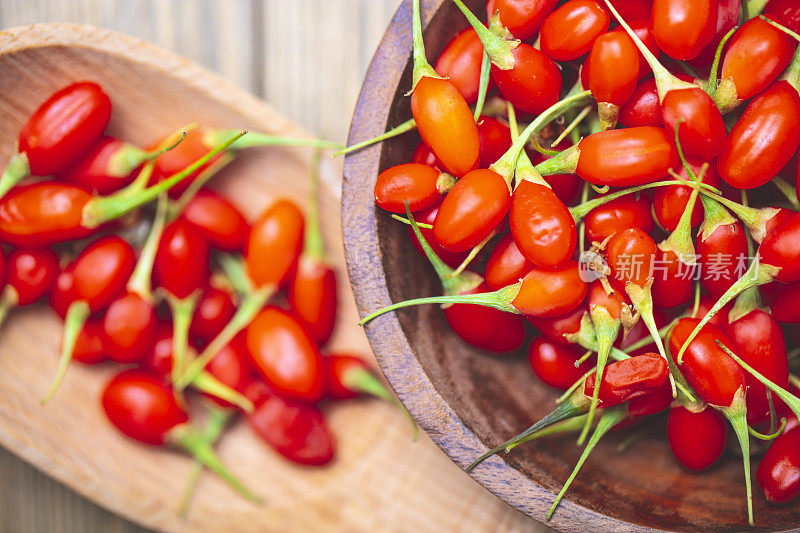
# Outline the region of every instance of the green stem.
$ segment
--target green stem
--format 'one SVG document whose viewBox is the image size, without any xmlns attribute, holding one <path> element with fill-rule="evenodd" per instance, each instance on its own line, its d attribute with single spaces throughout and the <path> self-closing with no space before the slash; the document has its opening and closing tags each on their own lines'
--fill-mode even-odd
<svg viewBox="0 0 800 533">
<path fill-rule="evenodd" d="M 742 205 L 716 193 L 703 189 L 702 194 L 718 202 L 726 207 L 736 215 L 747 227 L 754 239 L 760 243 L 766 235 L 766 223 L 778 213 L 778 209 L 769 207 L 761 208 L 754 208 Z"/>
<path fill-rule="evenodd" d="M 790 36 L 796 40 L 800 42 L 800 35 L 789 28 L 763 15 L 760 15 L 759 18 L 764 21 Z M 765 2 L 769 0 L 767 0 L 760 0 Z"/>
<path fill-rule="evenodd" d="M 665 241 L 661 242 L 658 246 L 662 251 L 670 251 L 674 253 L 681 262 L 687 265 L 696 265 L 696 260 L 695 249 L 691 233 L 692 227 L 692 218 L 699 192 L 699 187 L 693 187 L 691 194 L 683 213 L 675 230 L 668 237 Z"/>
<path fill-rule="evenodd" d="M 380 381 L 376 376 L 367 370 L 362 368 L 358 368 L 345 375 L 343 380 L 345 385 L 352 390 L 377 397 L 389 403 L 394 406 L 408 418 L 412 425 L 413 429 L 413 440 L 418 441 L 418 427 L 412 416 L 407 410 L 396 398 Z"/>
<path fill-rule="evenodd" d="M 491 76 L 491 62 L 485 50 L 482 56 L 481 70 L 478 95 L 475 108 L 474 115 L 475 121 L 478 122 L 481 115 L 482 115 Z"/>
<path fill-rule="evenodd" d="M 669 180 L 665 181 L 660 181 L 632 187 L 617 191 L 601 197 L 595 198 L 591 200 L 569 208 L 570 212 L 577 223 L 581 221 L 586 215 L 594 209 L 604 204 L 616 199 L 633 193 L 652 188 L 667 186 L 678 185 L 687 186 L 686 182 L 681 180 Z M 717 189 L 701 183 L 702 190 L 715 190 Z"/>
<path fill-rule="evenodd" d="M 653 339 L 660 355 L 669 363 L 661 336 L 653 315 L 653 304 L 651 290 L 653 280 L 651 277 L 647 282 L 643 288 L 632 282 L 627 282 L 625 289 L 634 307 L 640 314 L 641 319 L 645 324 Z M 669 376 L 673 397 L 677 397 L 677 384 L 671 372 Z M 693 398 L 692 394 L 682 386 L 680 386 L 682 392 L 690 398 Z"/>
<path fill-rule="evenodd" d="M 505 105 L 508 118 L 510 134 L 511 135 L 512 143 L 516 142 L 519 138 L 520 134 L 519 127 L 516 116 L 514 105 L 508 100 Z"/>
<path fill-rule="evenodd" d="M 738 90 L 732 78 L 728 77 L 719 81 L 713 93 L 712 98 L 723 117 L 727 130 L 730 131 L 738 118 L 737 116 L 729 114 L 743 102 L 738 96 Z M 703 89 L 708 93 L 708 90 L 704 87 Z"/>
<path fill-rule="evenodd" d="M 318 262 L 323 262 L 326 260 L 324 243 L 319 222 L 319 206 L 320 160 L 321 153 L 320 150 L 316 150 L 312 159 L 309 184 L 304 237 L 303 256 L 314 260 Z"/>
<path fill-rule="evenodd" d="M 588 128 L 589 134 L 599 133 L 599 132 L 603 131 L 603 126 L 600 120 L 599 113 L 594 113 L 589 116 Z M 579 140 L 575 140 L 574 144 L 578 144 Z"/>
<path fill-rule="evenodd" d="M 761 264 L 758 255 L 747 270 L 718 300 L 687 338 L 680 350 L 677 357 L 678 366 L 682 364 L 684 352 L 700 331 L 726 304 L 743 291 L 751 287 L 765 284 L 771 282 L 779 269 L 771 265 Z"/>
<path fill-rule="evenodd" d="M 800 92 L 800 47 L 798 47 L 787 70 L 783 74 L 780 79 L 784 80 L 791 84 L 794 88 Z M 796 39 L 800 40 L 800 37 L 795 33 L 769 19 L 765 19 L 772 25 L 777 27 L 786 33 L 792 36 Z"/>
<path fill-rule="evenodd" d="M 31 174 L 27 154 L 23 153 L 15 153 L 11 158 L 0 179 L 0 198 L 4 197 L 7 193 L 11 189 L 24 178 Z"/>
<path fill-rule="evenodd" d="M 694 172 L 687 160 L 680 141 L 679 131 L 681 124 L 686 120 L 683 118 L 679 118 L 676 122 L 674 130 L 674 138 L 678 154 L 682 165 L 691 181 L 696 182 L 703 182 Z"/>
<path fill-rule="evenodd" d="M 139 166 L 142 162 L 154 160 L 165 153 L 175 149 L 186 137 L 189 131 L 197 127 L 197 123 L 192 123 L 169 136 L 158 146 L 154 150 L 143 152 L 143 157 L 132 169 L 132 170 Z"/>
<path fill-rule="evenodd" d="M 167 219 L 171 221 L 179 216 L 186 208 L 189 203 L 196 195 L 207 183 L 211 179 L 234 160 L 233 154 L 226 152 L 221 155 L 217 160 L 210 164 L 205 168 L 193 179 L 177 201 L 173 202 L 169 207 Z"/>
<path fill-rule="evenodd" d="M 800 419 L 800 399 L 788 391 L 779 386 L 770 380 L 743 360 L 719 340 L 716 340 L 717 344 L 742 367 L 782 400 L 790 409 L 797 418 Z"/>
<path fill-rule="evenodd" d="M 182 519 L 186 519 L 192 499 L 196 490 L 196 485 L 203 470 L 204 466 L 198 459 L 193 459 L 192 468 L 186 480 L 177 511 L 177 516 Z"/>
<path fill-rule="evenodd" d="M 650 345 L 655 342 L 652 335 L 640 340 L 624 348 L 629 352 L 634 352 L 640 349 Z M 676 322 L 674 319 L 670 324 L 659 329 L 658 332 L 658 336 L 662 339 L 664 339 L 672 327 Z"/>
<path fill-rule="evenodd" d="M 719 83 L 718 76 L 719 66 L 723 50 L 728 41 L 738 28 L 738 26 L 736 26 L 727 33 L 723 37 L 716 49 L 710 72 L 709 77 L 705 82 L 700 85 L 702 89 L 713 98 L 716 92 Z"/>
<path fill-rule="evenodd" d="M 551 147 L 555 147 L 561 143 L 567 136 L 571 134 L 574 129 L 585 119 L 594 107 L 590 105 L 583 108 L 576 116 L 559 136 L 551 143 Z"/>
<path fill-rule="evenodd" d="M 575 128 L 570 134 L 570 140 L 573 145 L 575 145 L 579 143 L 582 137 L 581 128 Z M 588 121 L 589 120 L 588 128 L 591 128 L 592 122 L 594 119 L 594 115 L 590 113 Z"/>
<path fill-rule="evenodd" d="M 580 149 L 578 144 L 570 147 L 560 152 L 556 155 L 549 159 L 544 160 L 535 166 L 536 171 L 543 176 L 547 176 L 561 174 L 575 174 L 580 157 Z"/>
<path fill-rule="evenodd" d="M 154 185 L 141 190 L 137 185 L 137 181 L 113 195 L 94 198 L 84 206 L 83 211 L 82 226 L 89 228 L 95 228 L 106 222 L 117 218 L 140 206 L 153 200 L 192 174 L 204 165 L 217 154 L 228 148 L 232 143 L 247 133 L 243 131 L 233 136 L 224 143 L 218 146 L 180 172 Z"/>
<path fill-rule="evenodd" d="M 453 278 L 454 270 L 448 265 L 437 255 L 421 232 L 420 227 L 410 210 L 409 206 L 406 202 L 405 206 L 406 210 L 407 219 L 426 257 L 438 276 L 443 285 L 448 280 Z M 449 294 L 450 292 L 448 287 L 445 287 L 445 293 Z"/>
<path fill-rule="evenodd" d="M 700 240 L 704 241 L 709 237 L 721 226 L 735 224 L 736 220 L 731 215 L 726 208 L 718 202 L 703 194 L 700 197 L 704 210 L 704 219 L 700 227 L 698 235 Z"/>
<path fill-rule="evenodd" d="M 780 426 L 776 430 L 769 434 L 764 434 L 759 432 L 751 427 L 747 428 L 750 435 L 759 440 L 766 441 L 771 441 L 775 439 L 781 435 L 787 424 L 787 419 L 783 418 Z"/>
<path fill-rule="evenodd" d="M 743 16 L 744 14 L 744 20 L 749 20 L 758 16 L 762 13 L 764 9 L 769 2 L 769 0 L 746 0 L 743 5 L 744 9 Z"/>
<path fill-rule="evenodd" d="M 412 225 L 409 219 L 397 214 L 391 214 L 391 218 L 410 226 Z M 428 223 L 416 222 L 417 226 L 422 229 L 433 230 L 433 225 Z"/>
<path fill-rule="evenodd" d="M 173 357 L 171 377 L 171 381 L 174 387 L 179 378 L 183 373 L 187 358 L 189 329 L 192 317 L 198 299 L 198 295 L 196 292 L 185 298 L 178 298 L 169 293 L 166 298 L 171 311 L 173 322 Z"/>
<path fill-rule="evenodd" d="M 421 232 L 409 208 L 408 204 L 406 204 L 406 214 L 410 222 L 413 231 L 425 255 L 439 278 L 444 290 L 444 295 L 455 295 L 470 291 L 480 285 L 483 280 L 477 274 L 471 273 L 463 273 L 464 268 L 459 267 L 462 271 L 454 270 L 448 265 L 437 255 Z M 473 257 L 468 256 L 462 264 L 465 269 L 468 264 L 467 260 L 473 259 L 475 255 L 469 254 Z"/>
<path fill-rule="evenodd" d="M 689 177 L 692 181 L 692 192 L 675 230 L 658 247 L 663 251 L 672 251 L 682 263 L 691 266 L 696 264 L 695 249 L 691 233 L 692 227 L 692 217 L 699 192 L 699 185 L 703 180 L 696 176 L 685 157 L 679 137 L 679 130 L 684 118 L 677 120 L 674 130 L 675 142 L 680 159 Z M 701 175 L 708 169 L 705 165 Z"/>
<path fill-rule="evenodd" d="M 547 182 L 532 163 L 529 158 L 526 152 L 523 152 L 518 160 L 515 175 L 515 188 L 525 181 L 538 184 L 547 187 L 548 189 L 552 189 L 551 185 Z"/>
<path fill-rule="evenodd" d="M 523 282 L 519 282 L 494 292 L 471 294 L 458 294 L 419 298 L 396 303 L 370 314 L 362 319 L 358 324 L 362 326 L 380 316 L 389 312 L 408 307 L 429 304 L 462 304 L 479 305 L 514 314 L 521 314 L 513 305 L 513 302 L 519 292 Z"/>
<path fill-rule="evenodd" d="M 585 312 L 581 319 L 579 330 L 575 333 L 571 334 L 564 334 L 565 339 L 571 343 L 577 344 L 583 348 L 597 353 L 600 350 L 597 331 L 596 331 L 589 313 Z M 609 356 L 618 361 L 631 357 L 626 353 L 616 348 L 612 347 Z"/>
<path fill-rule="evenodd" d="M 517 161 L 525 146 L 533 134 L 537 132 L 550 122 L 568 110 L 578 107 L 582 107 L 590 103 L 593 99 L 590 91 L 572 91 L 568 96 L 555 104 L 536 117 L 525 129 L 520 136 L 503 156 L 490 166 L 491 169 L 508 180 L 513 176 Z M 557 156 L 550 160 L 544 161 L 541 165 L 558 158 Z M 576 88 L 581 83 L 577 81 Z M 541 171 L 537 165 L 537 170 Z"/>
<path fill-rule="evenodd" d="M 6 285 L 0 294 L 0 326 L 4 323 L 10 312 L 18 305 L 19 299 L 17 291 L 10 285 Z"/>
<path fill-rule="evenodd" d="M 131 184 L 121 191 L 126 191 L 130 194 L 144 190 L 147 186 L 151 178 L 154 167 L 154 158 L 147 160 L 142 169 Z M 191 123 L 178 130 L 171 133 L 160 142 L 154 152 L 162 152 L 173 149 L 183 140 L 189 131 L 197 127 L 197 123 Z"/>
<path fill-rule="evenodd" d="M 746 405 L 744 401 L 744 394 L 742 393 L 740 404 L 733 407 L 720 409 L 722 413 L 730 422 L 739 442 L 742 453 L 742 459 L 743 463 L 747 497 L 747 501 L 748 521 L 751 526 L 754 524 L 752 500 L 750 453 L 750 443 L 746 418 Z"/>
<path fill-rule="evenodd" d="M 497 236 L 498 232 L 494 230 L 482 241 L 473 247 L 459 266 L 455 269 L 451 275 L 453 277 L 461 275 L 483 249 L 491 240 Z"/>
<path fill-rule="evenodd" d="M 511 182 L 510 178 L 515 178 L 517 187 L 524 180 L 530 181 L 551 188 L 549 184 L 544 179 L 535 168 L 525 150 L 519 154 L 516 165 L 515 172 L 510 176 L 505 176 L 510 189 L 511 187 Z M 511 134 L 512 138 L 512 142 L 516 142 L 520 137 L 514 107 L 511 102 L 507 102 L 507 110 Z"/>
<path fill-rule="evenodd" d="M 129 191 L 130 194 L 144 190 L 150 181 L 154 168 L 154 161 L 148 161 L 142 168 L 142 169 L 137 175 L 133 182 L 123 189 L 121 191 Z"/>
<path fill-rule="evenodd" d="M 700 300 L 702 285 L 698 282 L 694 282 L 694 295 L 693 304 L 690 316 L 693 318 L 697 316 L 699 309 Z M 673 321 L 673 325 L 674 323 L 677 321 Z"/>
<path fill-rule="evenodd" d="M 735 302 L 727 317 L 728 323 L 732 323 L 744 317 L 754 310 L 759 308 L 761 305 L 761 300 L 759 288 L 755 286 L 745 290 L 737 297 Z"/>
<path fill-rule="evenodd" d="M 623 406 L 606 410 L 600 420 L 572 472 L 556 498 L 552 506 L 547 515 L 547 520 L 549 521 L 559 504 L 591 452 L 595 447 L 601 438 L 611 429 L 626 417 L 627 410 L 627 406 Z"/>
<path fill-rule="evenodd" d="M 539 430 L 527 436 L 514 445 L 516 446 L 547 436 L 576 432 L 580 431 L 584 425 L 587 415 L 581 415 L 576 417 L 561 421 L 548 427 Z"/>
<path fill-rule="evenodd" d="M 208 443 L 212 445 L 217 441 L 231 417 L 231 412 L 214 407 L 209 407 L 209 418 L 203 434 Z M 184 518 L 187 516 L 191 500 L 195 492 L 198 479 L 204 467 L 201 462 L 195 459 L 184 489 L 179 505 L 177 513 L 180 518 Z"/>
<path fill-rule="evenodd" d="M 553 157 L 560 154 L 562 150 L 545 149 L 540 143 L 534 135 L 529 141 L 529 145 L 537 152 L 547 157 Z"/>
<path fill-rule="evenodd" d="M 419 0 L 412 0 L 412 25 L 413 47 L 413 64 L 412 87 L 408 94 L 412 92 L 420 80 L 424 77 L 429 77 L 437 79 L 442 79 L 427 61 L 422 31 Z"/>
<path fill-rule="evenodd" d="M 675 400 L 687 408 L 690 406 L 696 406 L 701 403 L 695 397 L 690 386 L 676 364 L 668 345 L 666 348 L 667 358 L 671 379 L 675 380 L 676 386 L 678 393 Z M 672 324 L 673 326 L 677 323 L 679 319 L 675 319 Z"/>
<path fill-rule="evenodd" d="M 320 139 L 304 138 L 294 138 L 272 135 L 256 132 L 249 132 L 247 136 L 237 140 L 229 146 L 231 150 L 239 150 L 254 147 L 277 146 L 312 147 L 324 149 L 339 149 L 343 148 L 341 143 Z M 238 130 L 228 129 L 221 130 L 210 130 L 204 134 L 204 143 L 208 146 L 215 146 L 222 143 L 227 139 L 236 134 Z"/>
<path fill-rule="evenodd" d="M 254 283 L 248 277 L 241 257 L 236 258 L 228 254 L 219 254 L 217 257 L 218 262 L 224 274 L 225 279 L 229 282 L 236 292 L 240 294 L 245 294 L 255 291 Z"/>
<path fill-rule="evenodd" d="M 506 453 L 518 445 L 528 441 L 530 436 L 544 429 L 566 420 L 585 414 L 588 410 L 590 400 L 579 391 L 571 397 L 569 401 L 564 402 L 558 405 L 554 410 L 521 433 L 515 436 L 496 447 L 486 452 L 466 467 L 465 471 L 469 472 L 485 460 L 490 457 L 500 452 L 505 450 Z"/>
<path fill-rule="evenodd" d="M 795 187 L 779 177 L 774 177 L 772 182 L 790 203 L 794 211 L 800 211 L 800 199 L 799 201 Z"/>
<path fill-rule="evenodd" d="M 574 366 L 578 369 L 585 361 L 589 359 L 594 352 L 593 350 L 587 350 L 582 356 L 575 361 Z"/>
<path fill-rule="evenodd" d="M 253 403 L 245 396 L 222 382 L 214 376 L 206 371 L 201 371 L 192 382 L 192 386 L 198 390 L 225 401 L 241 409 L 246 412 L 251 412 L 255 409 Z"/>
<path fill-rule="evenodd" d="M 620 15 L 609 0 L 604 0 L 607 7 L 613 14 L 620 24 L 625 30 L 647 62 L 653 72 L 656 83 L 660 102 L 662 102 L 667 93 L 672 90 L 686 88 L 693 88 L 698 86 L 691 83 L 685 82 L 677 78 L 664 67 Z"/>
<path fill-rule="evenodd" d="M 175 383 L 175 388 L 181 391 L 194 381 L 216 355 L 235 338 L 237 334 L 247 327 L 274 293 L 274 287 L 258 288 L 245 296 L 233 317 L 218 335 L 211 341 L 197 358 L 192 362 Z"/>
<path fill-rule="evenodd" d="M 774 433 L 776 430 L 777 413 L 776 412 L 774 402 L 773 395 L 771 391 L 767 390 L 766 395 L 769 407 L 769 414 L 770 420 L 769 427 L 769 431 Z M 786 427 L 783 424 L 786 420 L 785 416 L 782 420 L 782 427 Z"/>
<path fill-rule="evenodd" d="M 509 42 L 493 33 L 465 6 L 461 0 L 452 0 L 467 19 L 469 23 L 475 31 L 492 63 L 502 70 L 509 70 L 514 68 L 515 61 L 511 50 L 518 45 L 520 41 L 515 41 Z"/>
<path fill-rule="evenodd" d="M 556 404 L 560 404 L 572 396 L 578 388 L 584 385 L 586 380 L 595 370 L 593 369 L 588 371 L 574 382 L 556 401 Z M 583 422 L 578 430 L 583 429 Z M 587 351 L 588 355 L 594 352 L 592 351 Z"/>
<path fill-rule="evenodd" d="M 90 313 L 90 308 L 88 303 L 82 300 L 78 300 L 70 304 L 65 317 L 60 360 L 53 382 L 40 403 L 43 405 L 48 403 L 56 393 L 64 378 L 70 361 L 71 361 L 76 342 Z"/>
<path fill-rule="evenodd" d="M 581 218 L 575 222 L 578 224 L 578 235 L 579 257 L 585 253 L 586 226 L 582 216 Z M 588 202 L 589 188 L 588 182 L 584 182 L 582 188 L 580 203 L 580 206 Z"/>
<path fill-rule="evenodd" d="M 340 150 L 334 153 L 332 157 L 336 157 L 354 152 L 366 147 L 388 139 L 393 138 L 416 128 L 416 121 L 412 118 L 405 122 L 386 132 L 376 137 L 358 143 Z"/>
<path fill-rule="evenodd" d="M 614 319 L 605 307 L 597 306 L 590 306 L 590 314 L 596 331 L 598 342 L 597 359 L 595 375 L 595 383 L 589 411 L 582 431 L 578 439 L 578 444 L 581 445 L 585 440 L 592 425 L 594 414 L 599 402 L 599 395 L 604 369 L 606 365 L 610 351 L 618 335 L 621 323 L 620 318 Z"/>
<path fill-rule="evenodd" d="M 151 279 L 154 261 L 158 247 L 163 231 L 167 214 L 168 198 L 166 194 L 162 194 L 158 200 L 156 211 L 150 231 L 141 252 L 135 268 L 131 276 L 127 285 L 127 290 L 138 295 L 147 302 L 154 302 Z"/>
<path fill-rule="evenodd" d="M 123 178 L 129 175 L 144 162 L 153 160 L 178 146 L 186 136 L 189 129 L 185 128 L 176 134 L 178 136 L 171 135 L 154 150 L 147 152 L 130 143 L 125 143 L 109 160 L 106 171 L 111 176 Z M 173 137 L 177 140 L 172 141 Z"/>
<path fill-rule="evenodd" d="M 241 495 L 250 501 L 261 504 L 262 500 L 235 477 L 219 458 L 214 451 L 204 433 L 186 425 L 175 427 L 169 437 L 170 443 L 189 452 L 193 457 L 220 477 Z"/>
</svg>

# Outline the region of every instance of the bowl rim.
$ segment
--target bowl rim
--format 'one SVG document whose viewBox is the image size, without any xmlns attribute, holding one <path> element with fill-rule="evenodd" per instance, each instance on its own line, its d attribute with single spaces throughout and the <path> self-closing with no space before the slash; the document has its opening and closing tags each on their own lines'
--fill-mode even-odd
<svg viewBox="0 0 800 533">
<path fill-rule="evenodd" d="M 459 418 L 447 401 L 441 396 L 417 360 L 396 316 L 390 313 L 382 316 L 366 326 L 365 331 L 381 369 L 397 396 L 419 425 L 431 438 L 462 470 L 475 458 L 489 449 Z M 386 283 L 378 237 L 373 189 L 381 161 L 382 143 L 346 155 L 344 162 L 342 192 L 342 222 L 346 263 L 357 306 L 361 316 L 392 303 Z M 605 531 L 648 532 L 663 531 L 611 517 L 575 503 L 566 495 L 560 504 L 559 510 L 548 523 L 544 520 L 556 495 L 515 469 L 498 455 L 469 473 L 474 480 L 511 506 L 542 523 L 561 531 L 585 531 L 587 527 L 601 527 Z M 375 137 L 387 131 L 388 116 L 376 117 L 374 109 L 389 110 L 404 70 L 411 59 L 411 0 L 403 0 L 393 17 L 369 65 L 355 108 L 348 138 L 348 145 Z M 447 0 L 421 0 L 421 16 L 424 32 L 436 13 Z"/>
</svg>

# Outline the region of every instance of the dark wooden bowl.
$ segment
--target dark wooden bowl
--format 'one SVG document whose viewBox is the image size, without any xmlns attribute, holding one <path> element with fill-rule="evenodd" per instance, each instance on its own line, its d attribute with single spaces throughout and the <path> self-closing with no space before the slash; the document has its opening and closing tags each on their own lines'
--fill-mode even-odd
<svg viewBox="0 0 800 533">
<path fill-rule="evenodd" d="M 494 357 L 468 347 L 450 331 L 439 308 L 429 305 L 382 316 L 365 328 L 382 370 L 401 400 L 430 437 L 462 468 L 482 453 L 525 428 L 552 408 L 556 394 L 535 379 L 523 353 L 508 357 Z M 731 455 L 707 473 L 695 474 L 683 470 L 672 457 L 663 434 L 639 441 L 622 454 L 615 450 L 622 436 L 612 433 L 599 443 L 548 525 L 563 531 L 747 530 L 745 491 L 741 461 Z M 387 167 L 408 161 L 419 138 L 412 133 L 349 155 L 345 161 L 342 210 L 345 249 L 351 281 L 361 316 L 397 301 L 440 293 L 441 287 L 423 258 L 413 248 L 404 227 L 376 208 L 372 192 L 377 174 Z M 472 472 L 474 479 L 506 502 L 541 522 L 577 460 L 580 451 L 571 438 L 549 438 L 517 448 L 510 455 L 491 458 Z M 411 83 L 411 3 L 405 0 L 398 10 L 372 60 L 353 118 L 349 142 L 358 142 L 380 134 L 410 117 L 409 99 L 404 96 Z M 450 0 L 424 0 L 422 16 L 428 55 L 433 59 L 467 22 Z M 767 505 L 754 480 L 754 508 L 759 531 L 789 530 L 800 526 L 800 507 Z M 485 0 L 470 0 L 465 3 L 476 13 L 482 13 Z"/>
</svg>

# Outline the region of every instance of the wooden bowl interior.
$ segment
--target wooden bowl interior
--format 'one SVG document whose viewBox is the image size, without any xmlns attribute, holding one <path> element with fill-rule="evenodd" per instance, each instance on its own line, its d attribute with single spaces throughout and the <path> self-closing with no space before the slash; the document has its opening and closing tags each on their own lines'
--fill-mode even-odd
<svg viewBox="0 0 800 533">
<path fill-rule="evenodd" d="M 697 474 L 684 471 L 671 455 L 662 426 L 653 437 L 643 438 L 621 454 L 615 448 L 628 433 L 611 433 L 596 448 L 565 497 L 580 507 L 614 518 L 633 527 L 675 530 L 725 530 L 746 528 L 746 504 L 741 461 L 731 454 L 708 472 Z M 510 356 L 493 356 L 467 346 L 451 331 L 437 306 L 420 306 L 396 312 L 402 332 L 420 366 L 442 398 L 460 420 L 486 447 L 492 447 L 522 430 L 551 410 L 558 393 L 540 383 L 529 368 L 525 348 Z M 550 490 L 551 496 L 540 502 L 526 502 L 505 493 L 505 500 L 541 520 L 575 464 L 581 451 L 570 436 L 546 439 L 520 447 L 502 459 L 508 465 L 494 470 L 500 485 L 511 467 L 522 473 L 528 482 Z M 375 228 L 385 283 L 392 302 L 441 293 L 441 286 L 424 258 L 413 248 L 406 227 L 391 219 L 385 212 L 375 212 Z M 425 2 L 434 13 L 424 33 L 428 57 L 435 59 L 455 34 L 466 26 L 466 21 L 451 1 Z M 395 126 L 410 117 L 409 99 L 405 95 L 412 81 L 410 57 L 391 99 L 375 99 L 374 80 L 367 78 L 361 97 L 384 108 L 373 109 L 374 117 L 387 117 L 386 126 Z M 754 507 L 758 530 L 782 530 L 800 526 L 800 509 L 796 506 L 768 506 L 754 481 Z M 367 157 L 379 157 L 379 170 L 408 161 L 420 137 L 413 132 L 384 143 Z M 402 383 L 386 362 L 392 355 L 380 351 L 389 341 L 378 338 L 388 332 L 380 322 L 367 330 L 378 357 L 391 382 L 400 390 Z M 379 61 L 391 49 L 408 55 L 410 48 L 399 48 L 395 28 L 391 27 L 374 61 Z M 364 179 L 366 192 L 358 198 L 367 201 L 377 175 L 348 175 L 346 166 L 345 179 Z M 407 28 L 409 1 L 399 9 L 394 24 Z M 451 444 L 457 437 L 440 446 L 463 465 L 464 456 Z M 587 511 L 583 524 L 603 528 L 604 522 Z M 363 311 L 368 300 L 356 279 L 352 280 Z M 465 2 L 476 13 L 483 14 L 485 2 L 476 0 Z M 356 113 L 354 128 L 367 118 Z M 477 469 L 501 462 L 496 457 Z M 350 245 L 345 214 L 346 247 Z M 345 211 L 349 205 L 345 186 Z"/>
</svg>

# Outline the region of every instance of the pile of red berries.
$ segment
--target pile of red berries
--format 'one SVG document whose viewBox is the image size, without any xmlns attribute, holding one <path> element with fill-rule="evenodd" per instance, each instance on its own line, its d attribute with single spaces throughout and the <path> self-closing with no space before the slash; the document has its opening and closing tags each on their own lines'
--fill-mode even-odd
<svg viewBox="0 0 800 533">
<path fill-rule="evenodd" d="M 800 307 L 792 303 L 800 290 L 800 207 L 794 185 L 800 141 L 800 4 L 791 1 L 679 0 L 490 0 L 485 25 L 459 0 L 453 0 L 472 26 L 455 36 L 432 68 L 425 56 L 418 0 L 413 0 L 414 64 L 410 119 L 381 139 L 416 128 L 422 140 L 409 163 L 386 168 L 375 181 L 375 203 L 404 224 L 441 279 L 444 296 L 397 303 L 365 318 L 364 323 L 385 312 L 411 305 L 439 302 L 453 331 L 469 344 L 497 353 L 518 351 L 534 326 L 529 352 L 532 370 L 546 384 L 566 391 L 550 415 L 476 460 L 470 468 L 492 455 L 533 439 L 543 430 L 578 431 L 580 445 L 591 435 L 581 460 L 551 509 L 551 515 L 589 452 L 607 431 L 667 411 L 666 437 L 678 461 L 689 469 L 709 468 L 725 451 L 728 419 L 743 451 L 749 520 L 753 521 L 750 482 L 751 438 L 768 441 L 756 477 L 767 500 L 780 504 L 800 497 L 799 354 L 796 347 Z"/>
<path fill-rule="evenodd" d="M 0 280 L 3 284 L 1 311 L 3 317 L 16 306 L 28 306 L 46 297 L 65 323 L 60 364 L 43 404 L 54 396 L 72 360 L 87 364 L 115 363 L 124 368 L 108 382 L 99 400 L 110 422 L 125 435 L 148 445 L 172 445 L 192 453 L 198 464 L 212 469 L 248 499 L 259 498 L 238 481 L 212 450 L 227 422 L 241 411 L 255 434 L 288 460 L 307 465 L 323 465 L 333 460 L 335 440 L 318 405 L 325 399 L 348 399 L 366 392 L 393 401 L 363 359 L 344 354 L 322 354 L 333 332 L 337 314 L 336 274 L 326 258 L 317 209 L 318 174 L 314 167 L 307 215 L 293 202 L 280 198 L 249 222 L 231 200 L 205 186 L 233 158 L 237 150 L 257 146 L 295 146 L 334 147 L 334 143 L 190 126 L 170 135 L 145 150 L 104 133 L 111 117 L 112 101 L 96 83 L 79 82 L 57 91 L 32 114 L 19 135 L 17 151 L 0 180 Z M 205 428 L 194 424 L 193 404 L 209 411 Z M 196 479 L 194 475 L 183 502 L 184 511 Z"/>
</svg>

